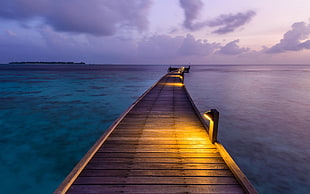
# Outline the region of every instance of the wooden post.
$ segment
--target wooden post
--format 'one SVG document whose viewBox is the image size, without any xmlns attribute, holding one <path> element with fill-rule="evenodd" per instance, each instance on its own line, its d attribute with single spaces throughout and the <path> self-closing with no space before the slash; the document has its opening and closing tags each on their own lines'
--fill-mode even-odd
<svg viewBox="0 0 310 194">
<path fill-rule="evenodd" d="M 211 109 L 211 110 L 205 113 L 204 116 L 210 121 L 209 128 L 209 137 L 211 142 L 214 143 L 217 141 L 218 128 L 219 116 L 219 112 L 215 109 Z"/>
</svg>

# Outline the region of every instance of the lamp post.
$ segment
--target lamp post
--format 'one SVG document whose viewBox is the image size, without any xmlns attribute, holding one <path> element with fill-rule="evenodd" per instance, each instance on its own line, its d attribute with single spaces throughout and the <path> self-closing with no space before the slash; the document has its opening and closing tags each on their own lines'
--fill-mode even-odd
<svg viewBox="0 0 310 194">
<path fill-rule="evenodd" d="M 214 143 L 217 141 L 218 128 L 219 116 L 219 112 L 215 109 L 211 109 L 211 110 L 204 113 L 204 117 L 210 121 L 209 128 L 209 137 L 211 142 Z"/>
</svg>

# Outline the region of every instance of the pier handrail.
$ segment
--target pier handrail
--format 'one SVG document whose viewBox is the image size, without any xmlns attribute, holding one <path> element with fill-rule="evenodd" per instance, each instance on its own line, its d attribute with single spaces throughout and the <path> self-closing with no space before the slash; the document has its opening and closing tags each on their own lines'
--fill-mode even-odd
<svg viewBox="0 0 310 194">
<path fill-rule="evenodd" d="M 214 143 L 214 144 L 218 149 L 220 154 L 224 160 L 227 165 L 235 176 L 237 180 L 243 188 L 248 194 L 258 194 L 258 193 L 246 176 L 241 170 L 225 148 L 221 143 L 217 142 Z"/>
<path fill-rule="evenodd" d="M 257 192 L 250 182 L 235 162 L 222 144 L 218 142 L 217 137 L 218 131 L 219 113 L 216 109 L 212 109 L 209 111 L 204 113 L 204 117 L 209 120 L 210 123 L 209 128 L 209 136 L 210 140 L 218 149 L 222 157 L 237 179 L 242 186 L 247 192 L 252 194 L 256 194 Z"/>
<path fill-rule="evenodd" d="M 211 142 L 214 143 L 217 141 L 218 127 L 219 117 L 219 113 L 216 109 L 212 109 L 209 111 L 204 113 L 204 117 L 208 119 L 210 123 L 209 128 L 209 137 Z"/>
<path fill-rule="evenodd" d="M 184 86 L 186 94 L 194 109 L 196 114 L 200 120 L 202 124 L 207 131 L 210 137 L 211 142 L 213 140 L 215 142 L 212 142 L 217 148 L 218 149 L 220 154 L 229 168 L 232 172 L 236 178 L 237 180 L 246 192 L 246 193 L 251 194 L 258 194 L 258 193 L 246 176 L 241 170 L 223 145 L 217 140 L 217 136 L 218 130 L 217 130 L 219 118 L 219 112 L 215 109 L 211 109 L 211 113 L 216 117 L 218 117 L 214 119 L 217 120 L 216 126 L 214 125 L 212 126 L 217 128 L 216 129 L 215 131 L 214 128 L 210 130 L 211 124 L 211 121 L 209 126 L 204 118 L 194 103 L 190 95 L 185 86 Z M 214 134 L 209 134 L 212 133 Z"/>
</svg>

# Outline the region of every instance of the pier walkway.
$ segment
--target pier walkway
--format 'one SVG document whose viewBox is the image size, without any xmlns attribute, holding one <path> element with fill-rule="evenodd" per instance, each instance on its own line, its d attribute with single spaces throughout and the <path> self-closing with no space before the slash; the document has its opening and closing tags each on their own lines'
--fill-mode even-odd
<svg viewBox="0 0 310 194">
<path fill-rule="evenodd" d="M 205 125 L 197 111 L 183 83 L 182 72 L 171 72 L 164 76 L 132 105 L 108 130 L 89 151 L 54 193 L 257 193 L 231 158 L 222 145 L 217 142 L 212 145 Z"/>
</svg>

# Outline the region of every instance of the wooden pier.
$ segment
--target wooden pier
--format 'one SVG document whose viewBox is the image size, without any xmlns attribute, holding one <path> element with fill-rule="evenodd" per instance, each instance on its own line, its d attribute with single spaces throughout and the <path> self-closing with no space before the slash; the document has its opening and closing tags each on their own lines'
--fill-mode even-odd
<svg viewBox="0 0 310 194">
<path fill-rule="evenodd" d="M 208 133 L 208 128 L 192 101 L 183 83 L 183 72 L 181 71 L 170 72 L 164 76 L 138 99 L 128 110 L 123 113 L 87 153 L 54 193 L 181 193 L 257 193 L 248 180 L 229 155 L 223 146 L 219 142 L 211 143 Z"/>
</svg>

